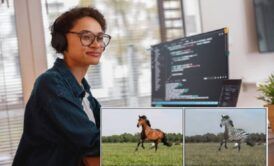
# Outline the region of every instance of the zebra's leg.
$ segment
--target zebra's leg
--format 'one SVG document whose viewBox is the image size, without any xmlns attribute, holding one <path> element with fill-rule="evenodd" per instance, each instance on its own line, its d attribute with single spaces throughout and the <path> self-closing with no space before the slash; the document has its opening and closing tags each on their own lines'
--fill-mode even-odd
<svg viewBox="0 0 274 166">
<path fill-rule="evenodd" d="M 221 148 L 224 142 L 224 140 L 221 140 L 219 148 L 219 151 L 221 151 Z"/>
<path fill-rule="evenodd" d="M 225 148 L 228 149 L 227 144 L 227 140 L 225 140 Z"/>
<path fill-rule="evenodd" d="M 238 142 L 238 152 L 240 152 L 241 146 L 240 144 L 242 143 Z"/>
<path fill-rule="evenodd" d="M 140 139 L 135 150 L 136 151 L 137 151 L 140 144 L 142 140 Z"/>
</svg>

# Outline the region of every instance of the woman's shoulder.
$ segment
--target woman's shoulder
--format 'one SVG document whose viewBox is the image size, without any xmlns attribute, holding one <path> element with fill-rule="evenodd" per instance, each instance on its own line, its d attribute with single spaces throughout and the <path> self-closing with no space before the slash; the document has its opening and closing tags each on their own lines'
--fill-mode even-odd
<svg viewBox="0 0 274 166">
<path fill-rule="evenodd" d="M 56 71 L 50 69 L 48 70 L 37 77 L 34 84 L 29 101 L 33 101 L 31 99 L 35 99 L 35 101 L 38 101 L 44 104 L 54 99 L 54 97 L 60 96 L 61 93 L 62 95 L 64 91 L 68 91 L 68 89 L 64 82 L 62 78 L 62 75 Z"/>
<path fill-rule="evenodd" d="M 40 75 L 36 80 L 34 85 L 33 90 L 34 92 L 43 93 L 55 93 L 59 94 L 63 91 L 67 91 L 68 89 L 68 87 L 67 87 L 64 79 L 61 74 L 57 71 L 50 69 Z"/>
<path fill-rule="evenodd" d="M 35 83 L 38 84 L 42 84 L 46 86 L 48 85 L 55 84 L 55 85 L 58 84 L 62 84 L 64 81 L 61 74 L 58 72 L 52 69 L 51 69 L 47 70 L 47 71 L 43 73 L 37 78 Z"/>
</svg>

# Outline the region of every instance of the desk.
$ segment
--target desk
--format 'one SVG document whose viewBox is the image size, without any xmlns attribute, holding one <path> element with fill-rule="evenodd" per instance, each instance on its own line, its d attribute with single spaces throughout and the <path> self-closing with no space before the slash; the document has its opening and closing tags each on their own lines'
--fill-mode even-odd
<svg viewBox="0 0 274 166">
<path fill-rule="evenodd" d="M 85 166 L 100 166 L 100 157 L 99 156 L 97 157 L 90 157 L 88 156 L 83 158 L 83 162 Z"/>
</svg>

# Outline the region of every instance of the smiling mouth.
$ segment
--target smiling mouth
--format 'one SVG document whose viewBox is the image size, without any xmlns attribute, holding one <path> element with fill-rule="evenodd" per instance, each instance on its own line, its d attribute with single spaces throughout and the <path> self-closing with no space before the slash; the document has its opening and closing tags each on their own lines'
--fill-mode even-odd
<svg viewBox="0 0 274 166">
<path fill-rule="evenodd" d="M 100 57 L 101 54 L 97 52 L 87 52 L 85 53 L 89 56 L 97 57 Z"/>
</svg>

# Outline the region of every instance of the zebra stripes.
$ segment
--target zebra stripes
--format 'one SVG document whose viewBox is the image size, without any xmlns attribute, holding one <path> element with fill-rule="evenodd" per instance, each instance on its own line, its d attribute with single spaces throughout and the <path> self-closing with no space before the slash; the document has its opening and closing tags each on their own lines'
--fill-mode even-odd
<svg viewBox="0 0 274 166">
<path fill-rule="evenodd" d="M 237 143 L 238 151 L 240 151 L 242 142 L 246 142 L 248 145 L 253 146 L 254 146 L 254 144 L 249 138 L 248 140 L 249 134 L 247 132 L 242 129 L 234 128 L 233 122 L 228 115 L 223 116 L 222 114 L 221 124 L 220 122 L 220 127 L 225 126 L 224 137 L 224 138 L 225 139 L 221 140 L 219 150 L 220 151 L 223 144 L 224 142 L 225 144 L 225 148 L 227 148 L 227 141 L 235 142 Z"/>
</svg>

